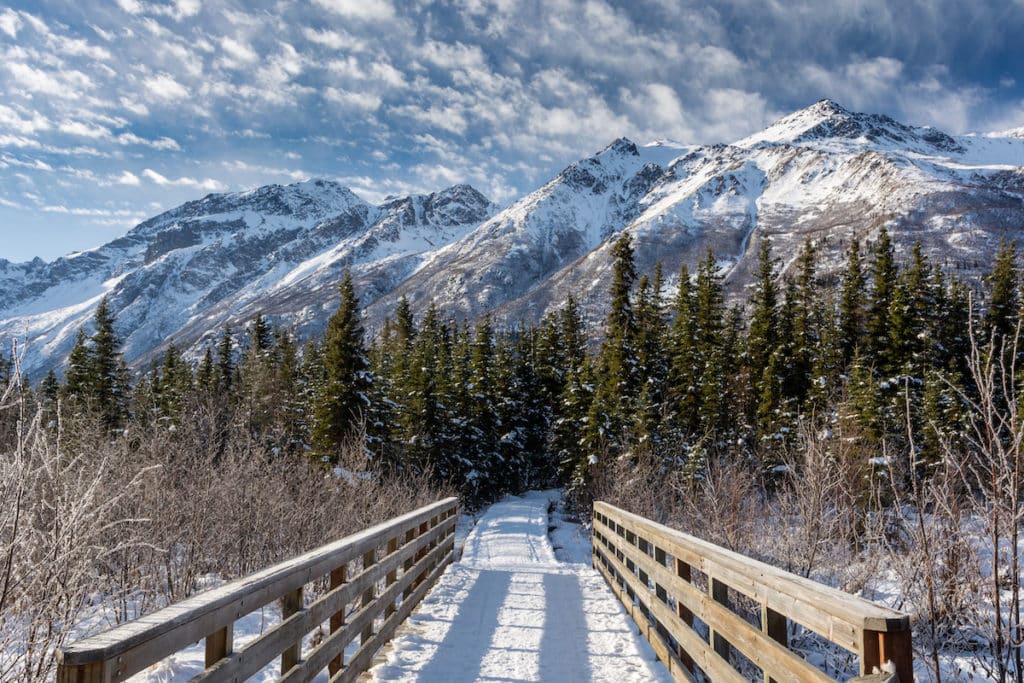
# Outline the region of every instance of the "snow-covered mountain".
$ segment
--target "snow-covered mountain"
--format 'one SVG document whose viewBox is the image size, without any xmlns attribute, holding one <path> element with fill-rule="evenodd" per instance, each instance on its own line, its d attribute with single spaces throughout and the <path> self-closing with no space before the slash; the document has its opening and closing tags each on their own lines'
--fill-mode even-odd
<svg viewBox="0 0 1024 683">
<path fill-rule="evenodd" d="M 596 320 L 602 320 L 611 273 L 611 234 L 623 229 L 633 235 L 639 271 L 651 272 L 659 260 L 670 279 L 685 261 L 691 269 L 711 248 L 720 261 L 729 293 L 737 296 L 749 282 L 759 239 L 770 236 L 776 253 L 788 267 L 807 238 L 816 241 L 822 271 L 837 270 L 852 236 L 869 241 L 883 224 L 893 234 L 898 250 L 907 251 L 917 240 L 936 261 L 955 269 L 985 270 L 1002 236 L 1024 238 L 1024 138 L 1000 134 L 953 137 L 935 129 L 907 126 L 885 116 L 853 113 L 827 99 L 785 117 L 760 132 L 729 145 L 679 146 L 662 143 L 641 147 L 620 139 L 594 157 L 572 165 L 544 186 L 501 212 L 472 233 L 433 254 L 421 269 L 369 308 L 375 318 L 388 313 L 403 293 L 413 301 L 432 301 L 470 317 L 492 309 L 500 321 L 532 320 L 561 305 L 572 291 Z"/>
<path fill-rule="evenodd" d="M 908 126 L 885 116 L 854 113 L 827 99 L 785 117 L 760 132 L 729 145 L 683 146 L 665 142 L 642 146 L 620 138 L 595 155 L 571 164 L 547 183 L 500 211 L 472 187 L 458 186 L 430 195 L 406 197 L 372 207 L 338 184 L 318 181 L 210 196 L 152 218 L 108 245 L 51 262 L 0 263 L 0 334 L 30 338 L 27 366 L 33 374 L 63 361 L 77 331 L 103 295 L 109 296 L 132 363 L 144 364 L 170 342 L 198 351 L 228 322 L 239 328 L 259 310 L 304 335 L 318 331 L 337 304 L 336 286 L 345 267 L 351 268 L 371 328 L 389 314 L 404 294 L 420 312 L 433 301 L 453 315 L 473 317 L 489 311 L 502 321 L 534 320 L 562 304 L 572 291 L 598 319 L 603 313 L 610 272 L 610 244 L 623 229 L 634 236 L 639 270 L 650 271 L 659 260 L 671 276 L 685 261 L 691 268 L 711 248 L 719 259 L 730 291 L 736 295 L 748 284 L 759 239 L 770 237 L 785 266 L 807 238 L 816 241 L 822 270 L 837 270 L 851 236 L 869 240 L 884 224 L 904 252 L 917 240 L 940 264 L 970 272 L 986 269 L 1001 237 L 1024 238 L 1024 138 L 1020 131 L 954 137 L 932 128 Z"/>
<path fill-rule="evenodd" d="M 123 237 L 104 246 L 45 263 L 40 260 L 15 264 L 0 260 L 0 336 L 29 339 L 25 367 L 33 377 L 65 359 L 79 327 L 89 321 L 100 299 L 107 295 L 125 343 L 124 352 L 129 362 L 142 365 L 172 342 L 183 348 L 201 349 L 227 323 L 239 328 L 259 311 L 294 328 L 303 336 L 318 331 L 337 302 L 337 287 L 345 268 L 350 268 L 362 293 L 384 293 L 406 278 L 429 252 L 465 235 L 497 210 L 487 198 L 469 186 L 459 185 L 434 194 L 403 197 L 373 207 L 337 183 L 319 180 L 285 186 L 273 185 L 246 192 L 210 195 L 142 222 Z"/>
</svg>

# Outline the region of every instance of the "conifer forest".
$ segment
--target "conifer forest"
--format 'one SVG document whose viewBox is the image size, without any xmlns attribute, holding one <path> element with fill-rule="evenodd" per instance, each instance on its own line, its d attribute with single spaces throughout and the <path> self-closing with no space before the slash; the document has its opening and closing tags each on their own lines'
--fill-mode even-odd
<svg viewBox="0 0 1024 683">
<path fill-rule="evenodd" d="M 454 320 L 434 306 L 416 317 L 405 299 L 380 330 L 366 331 L 350 277 L 340 283 L 337 308 L 321 337 L 303 342 L 262 314 L 243 329 L 224 328 L 217 343 L 193 360 L 169 345 L 160 362 L 132 371 L 121 358 L 118 323 L 102 303 L 60 372 L 33 379 L 20 376 L 17 345 L 2 357 L 0 435 L 6 453 L 0 475 L 4 535 L 0 543 L 0 619 L 28 634 L 29 647 L 0 660 L 0 679 L 16 668 L 44 680 L 68 631 L 55 627 L 88 614 L 82 594 L 102 595 L 117 623 L 201 590 L 210 571 L 235 577 L 310 547 L 325 534 L 349 532 L 454 490 L 471 510 L 526 489 L 563 487 L 581 517 L 597 497 L 796 572 L 877 599 L 892 598 L 915 618 L 915 651 L 937 678 L 951 659 L 996 680 L 1021 680 L 1020 525 L 1024 511 L 1023 424 L 1018 399 L 1021 380 L 1021 271 L 1015 244 L 1005 242 L 986 278 L 964 282 L 946 264 L 933 262 L 917 247 L 899 254 L 883 229 L 872 242 L 850 242 L 840 276 L 819 276 L 814 243 L 806 243 L 799 254 L 775 254 L 769 240 L 761 240 L 755 284 L 737 301 L 727 301 L 715 254 L 678 273 L 637 273 L 628 236 L 616 241 L 610 303 L 604 320 L 586 320 L 570 291 L 562 308 L 536 325 Z M 59 577 L 59 592 L 32 579 L 32 566 Z M 796 260 L 782 278 L 781 258 Z"/>
</svg>

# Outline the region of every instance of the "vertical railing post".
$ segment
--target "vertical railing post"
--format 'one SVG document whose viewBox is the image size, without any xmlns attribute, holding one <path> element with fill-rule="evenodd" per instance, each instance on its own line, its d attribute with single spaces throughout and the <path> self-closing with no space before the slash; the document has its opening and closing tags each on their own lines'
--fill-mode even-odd
<svg viewBox="0 0 1024 683">
<path fill-rule="evenodd" d="M 417 538 L 417 528 L 407 530 L 404 541 L 405 546 L 411 543 Z M 414 556 L 411 556 L 403 562 L 403 577 L 412 568 L 416 561 Z M 403 602 L 411 596 L 415 586 L 415 582 L 410 582 L 404 590 L 402 596 Z"/>
<path fill-rule="evenodd" d="M 217 662 L 231 654 L 233 650 L 233 625 L 230 624 L 218 630 L 205 637 L 205 667 L 209 668 Z"/>
<path fill-rule="evenodd" d="M 728 608 L 729 607 L 728 586 L 724 583 L 708 575 L 708 588 L 709 594 L 714 601 Z M 728 662 L 730 658 L 730 643 L 717 631 L 711 628 L 711 642 L 716 653 Z"/>
<path fill-rule="evenodd" d="M 871 675 L 877 668 L 880 672 L 884 664 L 892 662 L 900 683 L 908 683 L 913 681 L 912 636 L 910 630 L 887 632 L 864 630 L 862 640 L 861 665 L 860 669 L 861 675 Z"/>
<path fill-rule="evenodd" d="M 397 581 L 397 566 L 387 573 L 386 580 L 386 586 L 389 587 Z M 396 537 L 389 540 L 387 546 L 387 555 L 391 555 L 397 551 L 398 547 L 398 538 Z M 393 599 L 386 607 L 384 616 L 388 619 L 396 610 L 395 603 Z"/>
<path fill-rule="evenodd" d="M 675 565 L 676 575 L 687 582 L 692 582 L 691 569 L 689 564 L 675 557 Z M 693 612 L 677 599 L 676 609 L 677 614 L 684 623 L 692 629 L 693 625 Z M 685 666 L 691 673 L 695 673 L 695 664 L 691 656 L 680 644 L 677 651 L 680 659 Z"/>
<path fill-rule="evenodd" d="M 282 622 L 303 609 L 303 590 L 301 586 L 295 590 L 285 594 L 282 598 Z M 298 642 L 290 646 L 283 651 L 281 655 L 281 674 L 284 675 L 301 661 L 302 647 L 302 638 L 300 637 Z"/>
<path fill-rule="evenodd" d="M 669 603 L 667 590 L 659 584 L 655 582 L 655 593 L 656 599 L 667 606 Z M 655 561 L 662 567 L 666 566 L 667 557 L 665 551 L 655 545 L 654 553 Z M 659 620 L 655 619 L 655 624 L 657 631 L 661 637 L 667 641 L 669 635 L 667 630 Z"/>
<path fill-rule="evenodd" d="M 362 597 L 361 606 L 365 608 L 372 605 L 376 596 L 376 588 L 375 584 L 370 584 L 363 593 Z M 364 554 L 362 562 L 364 571 L 376 563 L 377 548 L 374 548 Z M 371 619 L 368 624 L 361 633 L 360 646 L 366 645 L 373 636 L 373 620 Z"/>
<path fill-rule="evenodd" d="M 783 646 L 788 648 L 788 624 L 786 616 L 775 611 L 768 607 L 767 604 L 762 603 L 761 608 L 761 617 L 762 631 L 771 638 Z M 775 679 L 771 678 L 767 673 L 764 676 L 764 683 L 777 683 Z"/>
<path fill-rule="evenodd" d="M 330 575 L 330 588 L 332 591 L 339 588 L 347 582 L 347 563 L 332 571 Z M 347 605 L 342 605 L 338 611 L 330 617 L 330 630 L 332 634 L 341 631 L 345 624 Z M 329 676 L 333 678 L 344 666 L 344 652 L 343 649 L 330 662 L 328 666 Z"/>
</svg>

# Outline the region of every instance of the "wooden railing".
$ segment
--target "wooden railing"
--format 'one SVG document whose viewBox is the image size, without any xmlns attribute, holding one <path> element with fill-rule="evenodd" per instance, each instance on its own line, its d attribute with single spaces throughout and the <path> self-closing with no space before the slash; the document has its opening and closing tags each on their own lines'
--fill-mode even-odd
<svg viewBox="0 0 1024 683">
<path fill-rule="evenodd" d="M 625 606 L 676 680 L 695 681 L 696 666 L 713 682 L 744 682 L 748 677 L 734 667 L 729 653 L 734 649 L 762 671 L 765 683 L 777 681 L 824 682 L 834 680 L 788 648 L 789 621 L 795 622 L 860 657 L 860 680 L 913 682 L 910 623 L 906 615 L 781 570 L 601 502 L 595 502 L 593 516 L 593 562 Z M 746 598 L 736 600 L 759 608 L 760 616 L 747 617 L 731 608 L 729 590 Z"/>
<path fill-rule="evenodd" d="M 451 497 L 210 591 L 198 595 L 64 648 L 59 654 L 58 683 L 116 683 L 205 638 L 205 670 L 192 681 L 243 681 L 280 657 L 281 682 L 308 681 L 327 668 L 332 681 L 352 681 L 369 668 L 375 653 L 386 643 L 453 559 L 458 500 Z M 276 600 L 281 600 L 282 620 L 237 652 L 232 646 L 233 622 Z M 328 592 L 307 604 L 303 596 L 304 586 L 322 580 L 328 582 Z M 303 638 L 329 621 L 329 632 L 309 650 L 302 651 Z M 346 647 L 358 636 L 359 646 L 346 663 Z"/>
</svg>

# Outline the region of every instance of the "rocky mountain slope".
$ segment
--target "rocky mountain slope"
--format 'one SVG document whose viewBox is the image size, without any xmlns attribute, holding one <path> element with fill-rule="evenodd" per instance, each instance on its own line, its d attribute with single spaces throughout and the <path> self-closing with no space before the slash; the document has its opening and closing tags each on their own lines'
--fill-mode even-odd
<svg viewBox="0 0 1024 683">
<path fill-rule="evenodd" d="M 240 327 L 259 310 L 304 335 L 317 332 L 336 305 L 336 285 L 345 267 L 352 268 L 370 328 L 380 323 L 404 294 L 420 312 L 433 302 L 453 315 L 473 317 L 489 311 L 501 321 L 536 320 L 574 292 L 595 319 L 601 319 L 610 275 L 610 243 L 624 229 L 634 236 L 639 270 L 651 270 L 659 260 L 670 275 L 685 262 L 692 267 L 710 249 L 717 255 L 730 292 L 738 296 L 749 282 L 758 241 L 769 236 L 785 266 L 807 238 L 817 242 L 822 270 L 838 270 L 850 237 L 870 239 L 884 224 L 902 251 L 918 240 L 939 263 L 968 272 L 986 270 L 1001 237 L 1024 237 L 1024 141 L 1018 132 L 954 137 L 932 128 L 911 127 L 884 116 L 853 113 L 826 99 L 730 145 L 678 146 L 662 143 L 640 146 L 621 138 L 593 156 L 572 164 L 551 180 L 501 211 L 471 187 L 458 186 L 427 196 L 405 197 L 372 207 L 336 183 L 317 181 L 207 197 L 150 219 L 108 245 L 51 262 L 0 263 L 0 335 L 30 338 L 26 367 L 35 374 L 64 361 L 78 327 L 88 320 L 99 298 L 108 294 L 126 342 L 126 357 L 135 364 L 145 364 L 169 341 L 198 352 L 228 323 Z"/>
<path fill-rule="evenodd" d="M 296 329 L 301 337 L 318 331 L 337 303 L 337 286 L 346 267 L 353 269 L 362 292 L 387 292 L 414 271 L 423 255 L 466 234 L 497 210 L 489 200 L 469 186 L 456 186 L 431 195 L 404 197 L 373 207 L 336 183 L 317 180 L 285 186 L 271 185 L 247 192 L 209 195 L 143 222 L 123 237 L 102 247 L 45 263 L 39 260 L 17 264 L 0 261 L 0 336 L 29 339 L 25 367 L 33 377 L 65 359 L 78 328 L 89 321 L 99 300 L 107 295 L 125 341 L 125 357 L 134 365 L 146 364 L 170 342 L 197 352 L 216 337 L 226 323 L 240 328 L 259 311 Z"/>
</svg>

